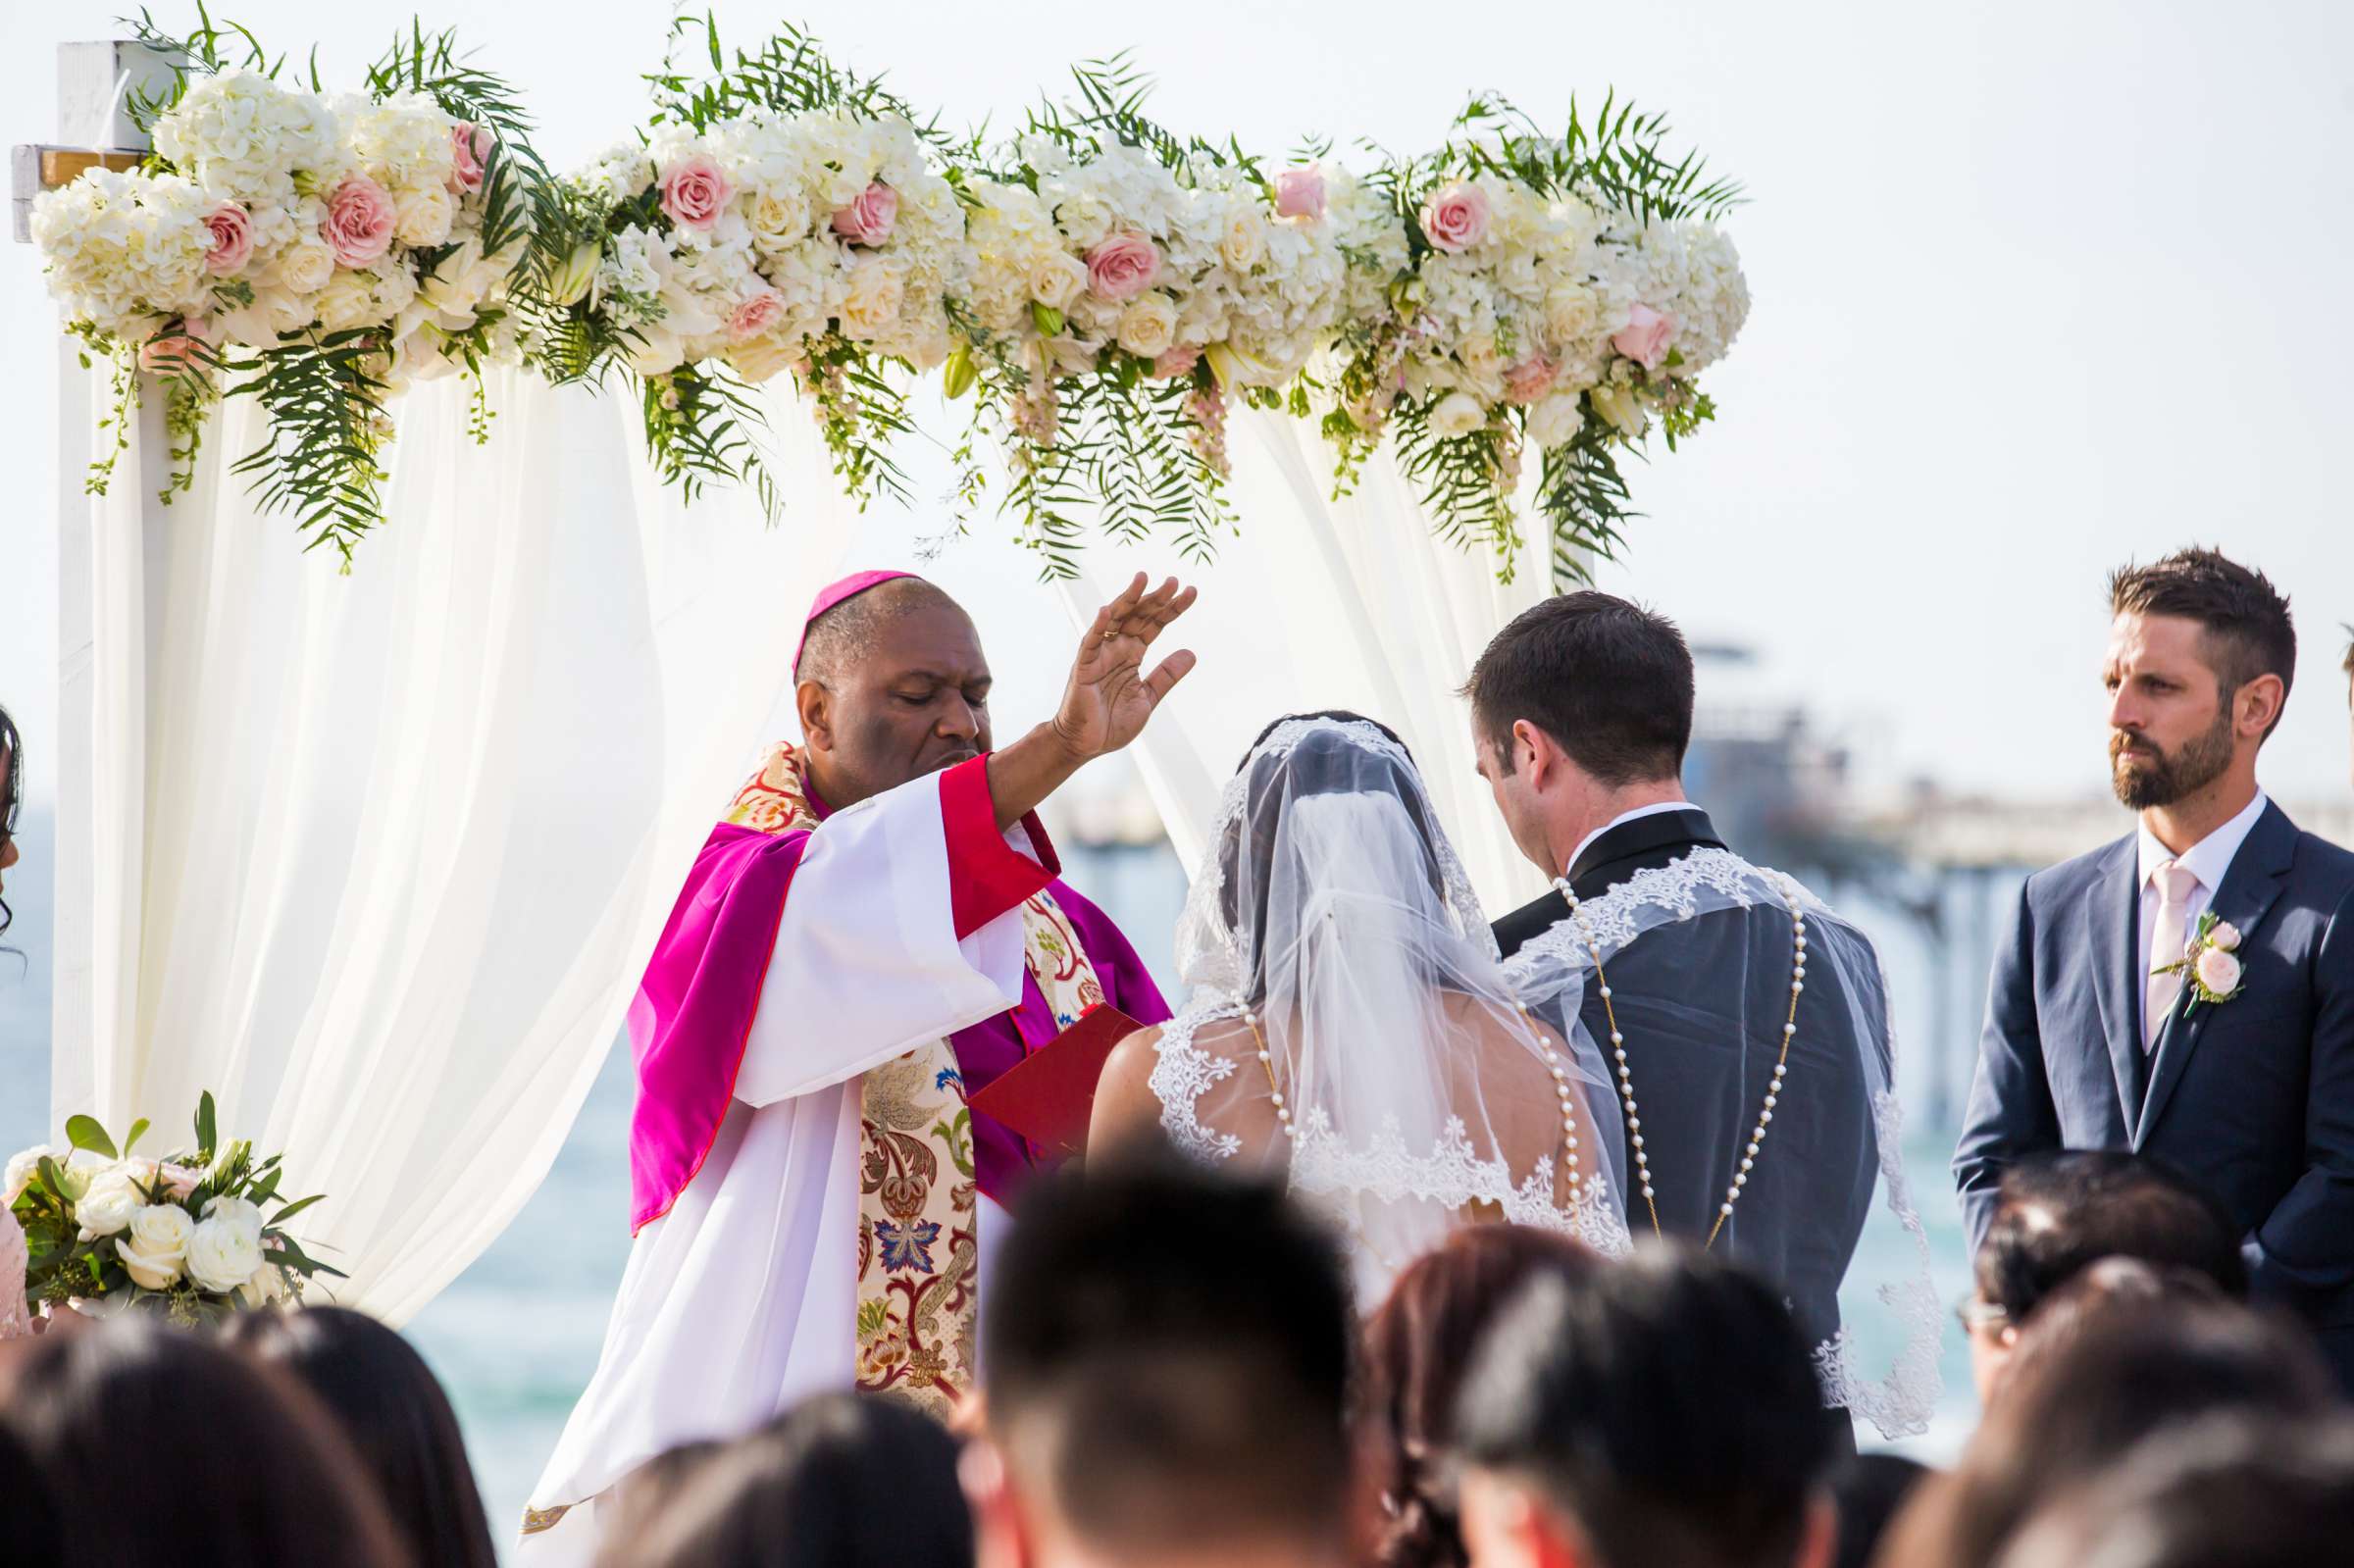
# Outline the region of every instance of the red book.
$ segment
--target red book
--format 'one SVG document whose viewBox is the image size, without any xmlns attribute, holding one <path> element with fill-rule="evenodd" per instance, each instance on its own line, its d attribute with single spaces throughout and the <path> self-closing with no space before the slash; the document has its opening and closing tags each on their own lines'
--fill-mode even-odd
<svg viewBox="0 0 2354 1568">
<path fill-rule="evenodd" d="M 988 1115 L 1053 1156 L 1068 1158 L 1084 1155 L 1096 1088 L 1107 1056 L 1120 1040 L 1146 1027 L 1106 1003 L 1090 1007 L 1079 1020 L 969 1098 L 970 1108 Z"/>
</svg>

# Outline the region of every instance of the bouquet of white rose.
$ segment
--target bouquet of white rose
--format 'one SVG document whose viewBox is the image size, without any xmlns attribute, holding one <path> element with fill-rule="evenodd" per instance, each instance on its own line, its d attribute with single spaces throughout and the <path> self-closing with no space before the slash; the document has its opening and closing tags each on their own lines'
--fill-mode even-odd
<svg viewBox="0 0 2354 1568">
<path fill-rule="evenodd" d="M 0 1202 L 24 1233 L 26 1253 L 23 1296 L 40 1309 L 72 1307 L 96 1315 L 127 1308 L 162 1311 L 182 1322 L 213 1321 L 238 1307 L 261 1305 L 298 1292 L 314 1275 L 342 1277 L 341 1272 L 309 1256 L 284 1229 L 287 1221 L 320 1199 L 316 1195 L 290 1201 L 280 1195 L 282 1172 L 279 1156 L 256 1161 L 248 1141 L 219 1142 L 213 1097 L 207 1092 L 195 1113 L 193 1149 L 157 1159 L 138 1158 L 132 1150 L 150 1126 L 144 1119 L 131 1127 L 120 1149 L 101 1125 L 85 1115 L 69 1119 L 66 1147 L 37 1146 L 8 1160 Z M 15 1281 L 0 1284 L 13 1300 Z"/>
</svg>

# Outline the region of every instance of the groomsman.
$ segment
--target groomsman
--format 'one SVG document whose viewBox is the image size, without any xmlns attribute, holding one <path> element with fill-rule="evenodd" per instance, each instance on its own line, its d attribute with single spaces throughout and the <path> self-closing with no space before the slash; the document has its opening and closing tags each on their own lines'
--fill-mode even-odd
<svg viewBox="0 0 2354 1568">
<path fill-rule="evenodd" d="M 2028 879 L 1993 967 L 1981 1054 L 1954 1165 L 1974 1247 L 1985 1238 L 2003 1170 L 2025 1155 L 2052 1148 L 2131 1149 L 2188 1175 L 2222 1203 L 2240 1232 L 2253 1293 L 2304 1315 L 2350 1389 L 2354 1387 L 2354 856 L 2300 829 L 2257 786 L 2256 755 L 2279 720 L 2294 673 L 2295 639 L 2287 603 L 2264 577 L 2213 551 L 2194 549 L 2116 573 L 2111 582 L 2114 621 L 2103 678 L 2111 695 L 2109 752 L 2117 797 L 2140 815 L 2134 834 Z"/>
</svg>

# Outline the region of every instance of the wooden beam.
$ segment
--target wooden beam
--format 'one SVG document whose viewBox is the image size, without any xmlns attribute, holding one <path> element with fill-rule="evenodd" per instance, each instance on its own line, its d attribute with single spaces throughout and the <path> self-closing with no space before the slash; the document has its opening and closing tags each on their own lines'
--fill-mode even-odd
<svg viewBox="0 0 2354 1568">
<path fill-rule="evenodd" d="M 58 47 L 59 145 L 16 146 L 11 155 L 11 209 L 13 236 L 20 242 L 28 242 L 31 201 L 42 191 L 68 182 L 89 167 L 132 168 L 148 142 L 128 115 L 131 93 L 162 94 L 172 81 L 172 60 L 143 44 L 128 40 L 61 43 Z"/>
</svg>

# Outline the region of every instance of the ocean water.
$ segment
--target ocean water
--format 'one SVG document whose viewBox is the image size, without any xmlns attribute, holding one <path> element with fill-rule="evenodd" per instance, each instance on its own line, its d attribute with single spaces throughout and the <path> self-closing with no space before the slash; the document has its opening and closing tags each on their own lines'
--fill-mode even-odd
<svg viewBox="0 0 2354 1568">
<path fill-rule="evenodd" d="M 501 1238 L 409 1326 L 408 1332 L 452 1393 L 494 1529 L 503 1539 L 511 1530 L 574 1402 L 592 1371 L 628 1249 L 627 1136 L 633 1089 L 626 1046 L 613 1049 L 547 1180 Z M 19 923 L 0 942 L 23 948 L 24 961 L 0 953 L 0 1150 L 10 1151 L 45 1138 L 49 1073 L 46 821 L 26 822 L 26 864 L 10 878 L 7 895 Z M 1164 846 L 1149 849 L 1066 850 L 1066 876 L 1118 919 L 1174 995 L 1166 949 L 1184 894 L 1183 873 Z M 1952 1301 L 1968 1285 L 1960 1216 L 1946 1169 L 1953 1141 L 1950 1129 L 1922 1128 L 1909 1135 L 1905 1153 L 1911 1190 L 1928 1231 L 1941 1301 Z M 1943 992 L 1975 1007 L 1976 981 L 1930 988 L 1920 973 L 1935 957 L 1900 923 L 1860 907 L 1851 911 L 1880 942 L 1899 1008 L 1900 1033 L 1929 1037 L 1926 997 Z M 1949 1459 L 1976 1419 L 1965 1349 L 1949 1322 L 1945 1338 L 1943 1400 L 1929 1434 L 1890 1445 L 1868 1429 L 1859 1435 L 1866 1447 L 1893 1446 L 1930 1460 Z M 1911 1242 L 1886 1224 L 1874 1223 L 1856 1270 L 1857 1280 L 1902 1279 L 1912 1265 Z M 1882 1368 L 1895 1348 L 1870 1327 L 1879 1320 L 1863 1290 L 1853 1311 L 1864 1365 Z M 1909 1081 L 1919 1084 L 1919 1065 L 1908 1060 Z"/>
</svg>

